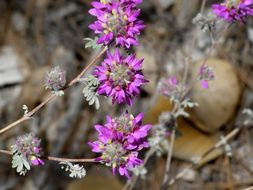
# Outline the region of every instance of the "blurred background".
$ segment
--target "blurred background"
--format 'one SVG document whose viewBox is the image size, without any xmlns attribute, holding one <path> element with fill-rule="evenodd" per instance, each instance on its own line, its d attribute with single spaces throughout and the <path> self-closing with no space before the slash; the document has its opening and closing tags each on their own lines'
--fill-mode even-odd
<svg viewBox="0 0 253 190">
<path fill-rule="evenodd" d="M 238 190 L 253 184 L 253 130 L 249 127 L 245 127 L 245 116 L 240 112 L 245 108 L 253 108 L 253 77 L 252 73 L 253 63 L 253 19 L 249 18 L 246 25 L 238 23 L 233 25 L 219 41 L 208 62 L 214 69 L 215 79 L 208 90 L 202 89 L 198 83 L 194 88 L 190 95 L 193 100 L 199 103 L 199 107 L 190 110 L 191 118 L 179 121 L 180 134 L 176 141 L 171 171 L 171 176 L 174 176 L 187 167 L 220 140 L 221 136 L 227 134 L 236 127 L 243 127 L 240 133 L 230 141 L 232 156 L 225 154 L 223 148 L 215 151 L 197 167 L 188 171 L 186 175 L 175 183 L 170 189 L 181 190 L 221 190 L 225 189 Z M 27 105 L 30 110 L 43 101 L 50 92 L 44 89 L 44 75 L 53 66 L 59 65 L 66 70 L 68 81 L 77 75 L 98 52 L 91 49 L 85 49 L 83 39 L 94 35 L 87 27 L 95 19 L 87 13 L 90 7 L 90 0 L 0 0 L 0 129 L 23 115 L 22 105 Z M 135 49 L 138 57 L 145 59 L 144 66 L 144 74 L 150 82 L 143 89 L 140 97 L 136 99 L 133 107 L 128 109 L 134 113 L 144 111 L 147 115 L 145 122 L 154 124 L 158 122 L 158 117 L 162 112 L 170 109 L 170 101 L 157 95 L 157 84 L 161 77 L 176 75 L 181 76 L 186 57 L 193 63 L 189 67 L 190 73 L 196 73 L 198 64 L 205 56 L 211 45 L 210 36 L 202 31 L 199 26 L 193 24 L 192 19 L 200 12 L 202 0 L 145 0 L 140 6 L 142 10 L 142 18 L 147 26 L 140 39 L 140 46 Z M 29 132 L 33 132 L 42 138 L 43 149 L 46 155 L 74 158 L 88 158 L 95 157 L 86 143 L 95 139 L 94 124 L 103 123 L 106 114 L 117 116 L 126 108 L 112 106 L 109 100 L 101 98 L 101 109 L 97 111 L 88 105 L 82 93 L 83 86 L 79 84 L 66 91 L 63 97 L 56 98 L 35 115 L 32 120 L 25 122 L 0 136 L 0 149 L 9 149 L 17 136 Z M 0 154 L 0 190 L 34 190 L 38 189 L 49 190 L 63 189 L 74 190 L 116 190 L 124 188 L 125 179 L 118 176 L 113 176 L 110 168 L 96 164 L 84 164 L 88 175 L 82 180 L 74 180 L 68 177 L 56 162 L 46 162 L 45 167 L 34 167 L 25 177 L 19 176 L 11 166 L 11 157 Z M 163 176 L 166 160 L 165 156 L 158 157 L 153 156 L 147 164 L 149 173 L 145 179 L 138 179 L 135 190 L 158 190 Z M 207 15 L 211 12 L 210 7 L 212 3 L 220 1 L 207 0 L 203 14 Z"/>
</svg>

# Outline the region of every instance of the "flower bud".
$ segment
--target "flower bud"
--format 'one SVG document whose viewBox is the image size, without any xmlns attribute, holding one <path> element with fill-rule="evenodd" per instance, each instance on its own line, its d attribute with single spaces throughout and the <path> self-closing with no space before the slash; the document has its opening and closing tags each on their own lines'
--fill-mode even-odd
<svg viewBox="0 0 253 190">
<path fill-rule="evenodd" d="M 66 82 L 66 73 L 61 67 L 57 66 L 55 67 L 54 67 L 46 74 L 45 79 L 45 85 L 46 89 L 49 89 L 53 91 L 58 91 L 62 89 L 65 86 Z"/>
<path fill-rule="evenodd" d="M 41 140 L 34 135 L 29 133 L 22 136 L 19 136 L 16 141 L 15 148 L 16 151 L 24 157 L 27 158 L 25 159 L 31 163 L 29 164 L 36 165 L 42 165 L 45 163 L 39 158 L 41 155 L 41 149 L 40 144 Z"/>
<path fill-rule="evenodd" d="M 208 82 L 214 79 L 214 76 L 213 69 L 207 65 L 202 65 L 199 70 L 199 78 L 201 82 L 202 87 L 206 89 L 210 86 L 209 85 Z"/>
</svg>

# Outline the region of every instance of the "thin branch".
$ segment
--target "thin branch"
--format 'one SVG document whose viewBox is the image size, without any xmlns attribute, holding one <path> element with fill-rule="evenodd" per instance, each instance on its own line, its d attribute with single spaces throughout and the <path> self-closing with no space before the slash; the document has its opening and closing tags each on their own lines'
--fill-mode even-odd
<svg viewBox="0 0 253 190">
<path fill-rule="evenodd" d="M 94 158 L 90 159 L 76 159 L 64 158 L 56 157 L 48 156 L 44 156 L 40 158 L 51 161 L 64 162 L 80 163 L 91 163 L 98 162 L 100 161 L 96 161 Z M 12 155 L 11 151 L 5 150 L 1 150 L 0 148 L 0 153 L 3 154 L 9 155 L 10 156 Z"/>
<path fill-rule="evenodd" d="M 227 185 L 229 188 L 229 190 L 233 190 L 235 189 L 234 186 L 234 181 L 233 176 L 231 171 L 231 167 L 230 158 L 227 154 L 225 154 L 224 159 L 225 170 L 226 176 L 226 181 Z"/>
<path fill-rule="evenodd" d="M 175 145 L 176 133 L 177 125 L 173 126 L 171 138 L 170 146 L 168 151 L 166 164 L 165 173 L 163 179 L 162 185 L 161 186 L 161 190 L 166 190 L 169 182 L 169 174 L 171 163 L 173 151 L 174 143 Z M 183 76 L 183 84 L 187 85 L 187 79 L 189 72 L 189 67 L 190 63 L 189 58 L 186 58 L 185 61 L 185 66 Z M 183 93 L 180 96 L 179 102 L 174 106 L 172 113 L 176 113 L 180 107 L 182 102 L 187 94 Z M 186 93 L 190 92 L 191 88 Z"/>
<path fill-rule="evenodd" d="M 5 132 L 11 129 L 17 125 L 31 118 L 24 116 L 14 122 L 12 123 L 0 130 L 0 135 Z"/>
<path fill-rule="evenodd" d="M 176 133 L 176 127 L 174 127 L 171 135 L 171 139 L 170 146 L 168 152 L 166 164 L 166 167 L 164 176 L 161 188 L 159 189 L 163 190 L 167 190 L 169 179 L 170 165 L 171 167 L 172 154 L 174 146 Z"/>
<path fill-rule="evenodd" d="M 0 150 L 0 152 L 1 154 L 12 155 L 11 151 L 5 150 Z"/>
<path fill-rule="evenodd" d="M 107 51 L 108 47 L 106 47 L 108 46 L 104 47 L 104 49 L 93 59 L 81 73 L 68 84 L 68 87 L 70 87 L 74 85 L 75 83 L 79 82 L 79 81 L 84 74 L 94 65 L 103 54 Z"/>
<path fill-rule="evenodd" d="M 57 96 L 56 94 L 51 94 L 49 97 L 32 110 L 19 119 L 5 127 L 0 130 L 0 135 L 16 126 L 21 123 L 27 120 L 31 119 L 32 116 L 49 102 Z M 106 47 L 105 47 L 83 70 L 82 72 L 71 81 L 70 82 L 63 90 L 65 90 L 77 83 L 78 83 L 81 77 L 95 64 L 102 55 L 106 52 L 108 48 Z"/>
<path fill-rule="evenodd" d="M 241 190 L 253 190 L 253 186 L 249 187 Z"/>
<path fill-rule="evenodd" d="M 206 3 L 206 0 L 202 0 L 201 9 L 200 10 L 200 14 L 203 14 Z"/>
<path fill-rule="evenodd" d="M 80 163 L 90 163 L 99 162 L 94 159 L 75 159 L 65 158 L 53 157 L 49 156 L 44 159 L 46 159 L 51 161 L 64 162 Z"/>
</svg>

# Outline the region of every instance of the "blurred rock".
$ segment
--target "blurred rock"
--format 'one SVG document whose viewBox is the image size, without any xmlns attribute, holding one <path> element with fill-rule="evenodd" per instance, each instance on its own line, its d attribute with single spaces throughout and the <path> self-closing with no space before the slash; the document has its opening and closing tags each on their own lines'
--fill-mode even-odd
<svg viewBox="0 0 253 190">
<path fill-rule="evenodd" d="M 44 79 L 46 72 L 50 70 L 51 69 L 47 66 L 43 67 L 39 67 L 38 69 L 35 69 L 29 77 L 29 78 L 24 85 L 23 88 L 21 96 L 20 105 L 21 106 L 24 104 L 28 106 L 28 108 L 32 108 L 38 103 L 43 100 L 44 96 L 48 91 L 44 88 Z"/>
<path fill-rule="evenodd" d="M 177 21 L 176 22 L 179 28 L 185 28 L 190 25 L 192 25 L 192 20 L 197 14 L 199 10 L 200 4 L 201 6 L 201 1 L 199 0 L 195 0 L 190 2 L 190 4 L 189 5 L 189 0 L 176 0 L 175 3 L 173 10 L 173 13 Z"/>
<path fill-rule="evenodd" d="M 56 11 L 55 11 L 51 14 L 49 16 L 49 20 L 55 22 L 56 22 L 73 13 L 77 11 L 78 7 L 77 5 L 73 3 L 70 3 L 62 7 Z"/>
<path fill-rule="evenodd" d="M 14 28 L 17 32 L 24 33 L 26 30 L 28 26 L 28 23 L 26 17 L 22 14 L 18 12 L 14 12 L 16 13 L 13 13 L 11 18 L 12 24 Z"/>
<path fill-rule="evenodd" d="M 145 90 L 151 95 L 155 93 L 158 77 L 158 66 L 156 62 L 155 55 L 153 55 L 152 51 L 142 46 L 141 46 L 139 47 L 138 47 L 136 52 L 139 59 L 144 58 L 143 68 L 144 76 L 150 81 L 142 88 Z"/>
<path fill-rule="evenodd" d="M 22 89 L 21 85 L 17 85 L 19 86 L 14 86 L 6 88 L 1 89 L 0 92 L 0 115 L 1 117 L 2 113 L 5 109 L 9 109 L 11 111 L 9 112 L 16 110 L 15 103 L 20 96 Z M 10 102 L 11 106 L 7 106 Z M 20 111 L 22 111 L 22 108 L 20 108 Z"/>
<path fill-rule="evenodd" d="M 51 64 L 55 66 L 62 66 L 67 67 L 68 63 L 69 65 L 70 63 L 76 61 L 74 60 L 74 56 L 73 52 L 67 49 L 63 46 L 60 46 L 55 49 L 55 50 L 52 54 L 51 60 Z"/>
<path fill-rule="evenodd" d="M 176 139 L 175 144 L 173 151 L 173 156 L 177 158 L 195 163 L 204 154 L 211 148 L 219 141 L 219 134 L 208 135 L 201 132 L 196 129 L 190 124 L 182 120 L 178 122 L 178 124 L 181 135 Z M 222 150 L 215 150 L 202 160 L 200 164 L 203 164 L 210 161 L 214 159 L 222 153 Z"/>
<path fill-rule="evenodd" d="M 67 79 L 71 79 L 75 77 L 76 73 L 77 62 L 74 55 L 73 51 L 64 47 L 65 46 L 58 46 L 52 53 L 51 57 L 50 58 L 50 63 L 51 67 L 55 66 L 59 66 L 65 70 L 66 71 L 66 75 Z"/>
<path fill-rule="evenodd" d="M 253 42 L 253 28 L 248 28 L 248 32 L 247 30 L 249 40 L 250 40 L 252 44 Z"/>
<path fill-rule="evenodd" d="M 159 121 L 159 117 L 162 112 L 171 111 L 172 109 L 172 105 L 168 98 L 167 98 L 164 96 L 160 96 L 156 98 L 148 110 L 145 114 L 144 120 L 143 121 L 144 123 L 157 124 Z"/>
<path fill-rule="evenodd" d="M 148 10 L 152 8 L 152 4 L 151 1 L 153 0 L 144 0 L 146 1 L 142 1 L 144 2 L 139 5 L 140 7 L 143 11 Z"/>
<path fill-rule="evenodd" d="M 28 179 L 24 185 L 23 189 L 26 190 L 37 190 L 40 188 L 36 187 L 36 186 L 32 180 L 30 178 L 29 181 Z"/>
<path fill-rule="evenodd" d="M 87 176 L 80 180 L 77 180 L 73 182 L 68 186 L 67 190 L 119 190 L 123 189 L 123 185 L 118 181 L 116 177 L 106 171 L 105 170 L 105 169 L 100 168 L 99 171 L 88 173 Z"/>
<path fill-rule="evenodd" d="M 252 152 L 252 148 L 249 144 L 245 144 L 243 145 L 236 150 L 236 154 L 240 161 L 241 162 L 242 162 L 245 167 L 246 165 L 248 169 L 252 172 L 253 172 L 253 162 L 252 158 L 253 156 Z"/>
<path fill-rule="evenodd" d="M 207 132 L 212 132 L 223 126 L 225 124 L 233 117 L 237 106 L 239 102 L 241 91 L 239 80 L 233 68 L 228 61 L 224 60 L 216 59 L 209 59 L 206 64 L 213 68 L 214 72 L 215 79 L 210 82 L 209 89 L 203 89 L 199 82 L 195 85 L 192 91 L 192 99 L 200 105 L 190 110 L 191 114 L 191 120 L 201 129 Z M 202 64 L 202 62 L 197 62 L 192 68 L 193 76 L 196 76 L 197 72 Z"/>
<path fill-rule="evenodd" d="M 69 95 L 67 101 L 66 98 L 64 104 L 68 109 L 60 114 L 57 118 L 57 120 L 54 120 L 51 124 L 51 128 L 46 130 L 47 138 L 51 143 L 49 143 L 53 146 L 51 147 L 50 152 L 54 155 L 60 154 L 63 151 L 65 143 L 69 141 L 73 136 L 73 131 L 75 131 L 77 126 L 76 123 L 79 119 L 79 115 L 83 106 L 83 102 L 84 102 L 82 93 L 80 93 L 82 89 L 82 86 L 74 86 L 75 90 L 71 91 Z M 60 136 L 61 138 L 58 137 Z"/>
<path fill-rule="evenodd" d="M 0 79 L 1 77 L 0 83 L 0 87 L 2 86 L 16 84 L 20 83 L 24 81 L 28 73 L 29 73 L 27 64 L 23 57 L 16 51 L 14 47 L 8 46 L 4 46 L 6 47 L 3 47 L 0 53 Z"/>
<path fill-rule="evenodd" d="M 30 72 L 28 64 L 25 58 L 12 46 L 4 46 L 0 52 L 0 89 L 0 115 L 5 108 L 9 110 L 9 111 L 13 111 L 17 108 L 15 108 L 15 103 L 20 96 L 21 92 L 21 83 L 23 83 L 27 77 Z M 14 105 L 6 107 L 6 105 L 11 102 Z"/>
<path fill-rule="evenodd" d="M 175 142 L 175 146 L 173 150 L 173 156 L 179 159 L 194 162 L 199 158 L 219 141 L 219 137 L 218 134 L 208 135 L 196 129 L 194 125 L 187 123 L 184 119 L 180 119 L 178 123 L 178 128 L 181 134 L 177 137 Z M 172 107 L 170 100 L 163 96 L 159 96 L 155 101 L 149 109 L 145 115 L 144 119 L 144 123 L 156 124 L 158 123 L 158 119 L 161 113 L 167 111 L 171 111 Z M 200 164 L 203 164 L 207 162 L 216 158 L 223 151 L 217 150 L 208 155 Z"/>
<path fill-rule="evenodd" d="M 159 7 L 163 10 L 167 9 L 168 7 L 174 4 L 175 0 L 158 0 L 157 3 Z"/>
</svg>

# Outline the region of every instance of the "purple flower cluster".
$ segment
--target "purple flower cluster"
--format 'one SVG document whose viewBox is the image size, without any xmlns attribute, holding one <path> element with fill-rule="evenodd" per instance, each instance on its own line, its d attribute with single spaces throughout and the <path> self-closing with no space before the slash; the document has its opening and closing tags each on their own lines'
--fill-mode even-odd
<svg viewBox="0 0 253 190">
<path fill-rule="evenodd" d="M 238 21 L 245 23 L 246 21 L 246 17 L 249 16 L 253 16 L 253 0 L 226 0 L 226 2 L 221 4 L 216 4 L 212 5 L 213 13 L 217 15 L 219 17 L 229 22 L 233 22 Z"/>
<path fill-rule="evenodd" d="M 179 83 L 176 77 L 170 77 L 166 78 L 162 78 L 159 82 L 158 87 L 159 92 L 165 96 L 166 96 L 173 100 L 179 100 L 180 96 L 186 89 L 185 85 Z"/>
<path fill-rule="evenodd" d="M 214 79 L 214 75 L 213 70 L 212 68 L 205 64 L 201 66 L 199 70 L 199 78 L 201 82 L 202 87 L 206 89 L 209 88 L 209 84 L 208 82 Z"/>
<path fill-rule="evenodd" d="M 94 71 L 93 75 L 98 78 L 100 84 L 98 88 L 98 94 L 112 97 L 113 104 L 116 100 L 120 104 L 125 102 L 129 105 L 132 105 L 132 101 L 133 97 L 134 97 L 140 93 L 140 88 L 143 84 L 147 82 L 144 78 L 142 71 L 142 67 L 143 59 L 141 60 L 136 59 L 134 55 L 130 55 L 126 57 L 121 56 L 119 51 L 120 50 L 116 49 L 113 55 L 108 50 L 107 54 L 107 58 L 102 62 L 101 66 L 97 66 Z"/>
<path fill-rule="evenodd" d="M 136 36 L 140 35 L 140 31 L 145 28 L 143 21 L 139 20 L 138 17 L 140 13 L 140 9 L 136 8 L 137 4 L 141 3 L 141 0 L 101 0 L 100 2 L 96 1 L 92 2 L 93 8 L 88 12 L 92 15 L 97 17 L 97 21 L 96 21 L 88 27 L 101 36 L 99 38 L 96 43 L 100 44 L 109 45 L 113 40 L 118 45 L 122 47 L 130 48 L 130 46 L 134 46 L 138 45 L 138 40 L 137 42 Z"/>
<path fill-rule="evenodd" d="M 97 20 L 89 26 L 99 37 L 96 43 L 116 47 L 114 54 L 108 50 L 106 59 L 102 63 L 101 65 L 96 67 L 93 73 L 100 83 L 97 92 L 100 95 L 104 95 L 112 98 L 113 103 L 117 102 L 119 104 L 127 103 L 128 105 L 132 105 L 134 97 L 140 93 L 140 89 L 143 84 L 147 82 L 144 78 L 142 71 L 142 67 L 143 59 L 138 60 L 134 54 L 132 54 L 125 56 L 121 53 L 118 48 L 129 48 L 132 46 L 137 46 L 138 44 L 137 36 L 140 35 L 141 30 L 145 28 L 143 21 L 139 20 L 140 10 L 136 6 L 142 2 L 142 0 L 101 0 L 99 1 L 95 1 L 91 3 L 93 8 L 89 10 L 90 14 L 97 17 Z"/>
<path fill-rule="evenodd" d="M 128 171 L 142 164 L 144 162 L 138 158 L 138 152 L 144 148 L 150 147 L 149 146 L 146 140 L 148 133 L 152 126 L 150 125 L 142 125 L 143 112 L 135 117 L 127 112 L 118 117 L 114 118 L 107 116 L 107 120 L 106 124 L 102 125 L 96 125 L 95 127 L 98 133 L 98 140 L 94 142 L 89 142 L 93 152 L 99 153 L 103 154 L 96 159 L 107 165 L 112 167 L 113 173 L 115 174 L 117 167 L 120 175 L 130 178 Z"/>
<path fill-rule="evenodd" d="M 40 158 L 41 156 L 40 139 L 39 139 L 32 134 L 31 135 L 30 133 L 25 135 L 17 137 L 16 143 L 15 145 L 18 153 L 23 155 L 27 160 L 30 164 L 35 165 L 43 165 L 44 163 Z"/>
<path fill-rule="evenodd" d="M 133 105 L 133 98 L 140 94 L 140 87 L 148 81 L 143 77 L 142 68 L 143 59 L 137 59 L 135 54 L 129 54 L 125 57 L 118 48 L 128 49 L 132 46 L 137 46 L 138 42 L 137 37 L 145 27 L 143 21 L 139 20 L 140 10 L 136 6 L 143 0 L 101 0 L 92 2 L 93 8 L 88 12 L 97 18 L 95 22 L 89 26 L 98 36 L 97 44 L 116 47 L 114 54 L 107 50 L 107 55 L 102 64 L 94 68 L 93 75 L 99 82 L 96 91 L 97 94 L 111 97 L 113 103 L 124 104 Z M 127 113 L 115 118 L 107 117 L 107 123 L 104 125 L 96 125 L 95 127 L 98 133 L 98 140 L 94 142 L 88 142 L 94 152 L 103 154 L 97 160 L 107 165 L 112 167 L 114 175 L 117 167 L 120 175 L 130 177 L 128 171 L 142 164 L 142 160 L 138 158 L 139 151 L 149 146 L 147 142 L 146 138 L 152 125 L 142 125 L 143 114 L 142 113 L 135 117 Z"/>
</svg>

